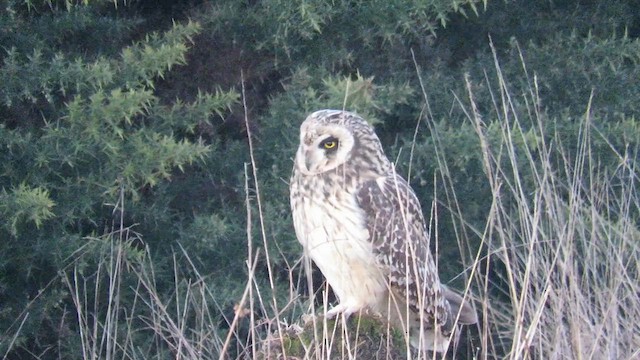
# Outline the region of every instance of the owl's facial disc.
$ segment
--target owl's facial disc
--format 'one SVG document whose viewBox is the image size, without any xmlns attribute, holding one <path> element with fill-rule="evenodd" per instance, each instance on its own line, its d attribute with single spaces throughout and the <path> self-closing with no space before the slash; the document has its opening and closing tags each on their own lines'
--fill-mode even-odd
<svg viewBox="0 0 640 360">
<path fill-rule="evenodd" d="M 351 133 L 344 127 L 337 125 L 330 125 L 315 127 L 306 127 L 303 125 L 301 133 L 300 145 L 296 155 L 296 165 L 301 172 L 307 175 L 313 175 L 325 172 L 334 169 L 342 164 L 348 159 L 354 144 L 354 139 Z"/>
</svg>

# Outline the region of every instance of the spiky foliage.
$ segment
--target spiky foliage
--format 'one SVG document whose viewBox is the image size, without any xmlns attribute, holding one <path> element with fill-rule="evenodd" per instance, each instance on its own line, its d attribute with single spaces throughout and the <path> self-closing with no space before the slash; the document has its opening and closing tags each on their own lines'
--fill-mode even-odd
<svg viewBox="0 0 640 360">
<path fill-rule="evenodd" d="M 3 23 L 0 75 L 0 190 L 1 205 L 0 250 L 4 254 L 0 266 L 0 289 L 3 305 L 0 315 L 0 352 L 16 358 L 42 353 L 54 354 L 66 358 L 77 358 L 76 342 L 66 335 L 76 333 L 79 325 L 68 314 L 73 304 L 70 289 L 61 281 L 72 268 L 84 282 L 93 283 L 106 274 L 97 271 L 96 278 L 87 275 L 100 263 L 102 240 L 93 238 L 115 227 L 143 223 L 136 230 L 146 235 L 163 234 L 168 238 L 179 233 L 171 221 L 176 218 L 167 201 L 175 196 L 165 185 L 209 156 L 215 147 L 202 141 L 196 130 L 198 125 L 212 122 L 237 98 L 233 93 L 201 94 L 191 103 L 164 104 L 155 93 L 154 84 L 173 67 L 183 64 L 191 39 L 200 30 L 197 23 L 176 24 L 166 32 L 149 34 L 134 42 L 128 41 L 137 21 L 104 16 L 109 4 L 76 5 L 29 8 L 30 3 L 10 2 L 0 19 Z M 158 251 L 161 237 L 151 236 L 136 243 L 126 242 L 133 252 L 145 242 Z M 102 308 L 97 306 L 89 316 L 101 317 Z M 122 207 L 126 198 L 128 212 L 113 211 Z M 121 298 L 123 304 L 132 298 Z"/>
</svg>

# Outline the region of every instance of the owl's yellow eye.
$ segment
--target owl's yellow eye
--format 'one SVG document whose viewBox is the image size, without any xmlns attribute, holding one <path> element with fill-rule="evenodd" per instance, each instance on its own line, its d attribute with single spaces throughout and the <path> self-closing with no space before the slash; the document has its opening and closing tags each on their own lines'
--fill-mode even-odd
<svg viewBox="0 0 640 360">
<path fill-rule="evenodd" d="M 320 145 L 321 148 L 328 150 L 336 149 L 338 145 L 338 140 L 334 137 L 329 137 L 321 142 Z"/>
<path fill-rule="evenodd" d="M 334 141 L 324 142 L 324 147 L 325 149 L 329 149 L 333 148 L 338 144 Z"/>
</svg>

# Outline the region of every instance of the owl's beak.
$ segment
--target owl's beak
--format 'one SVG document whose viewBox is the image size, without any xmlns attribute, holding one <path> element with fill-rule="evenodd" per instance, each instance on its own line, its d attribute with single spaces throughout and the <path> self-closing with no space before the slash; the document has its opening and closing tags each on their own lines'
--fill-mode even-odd
<svg viewBox="0 0 640 360">
<path fill-rule="evenodd" d="M 304 159 L 306 170 L 310 172 L 314 171 L 317 166 L 317 160 L 314 155 L 316 152 L 310 150 L 306 150 L 308 151 L 305 151 Z"/>
<path fill-rule="evenodd" d="M 296 155 L 296 161 L 298 168 L 301 172 L 306 174 L 310 174 L 316 171 L 319 165 L 322 160 L 323 155 L 321 151 L 313 151 L 317 149 L 310 148 L 306 149 L 302 146 L 300 146 Z"/>
<path fill-rule="evenodd" d="M 309 171 L 309 170 L 312 165 L 312 164 L 308 158 L 305 158 L 305 170 L 308 171 Z"/>
</svg>

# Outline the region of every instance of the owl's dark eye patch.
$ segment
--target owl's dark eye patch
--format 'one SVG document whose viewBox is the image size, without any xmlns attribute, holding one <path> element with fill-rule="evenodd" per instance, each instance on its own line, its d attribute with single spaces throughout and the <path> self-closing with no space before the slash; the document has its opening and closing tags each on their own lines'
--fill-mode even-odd
<svg viewBox="0 0 640 360">
<path fill-rule="evenodd" d="M 329 137 L 321 141 L 319 145 L 320 148 L 326 150 L 330 151 L 334 151 L 338 149 L 339 144 L 339 140 L 335 137 L 333 136 L 329 136 Z"/>
</svg>

